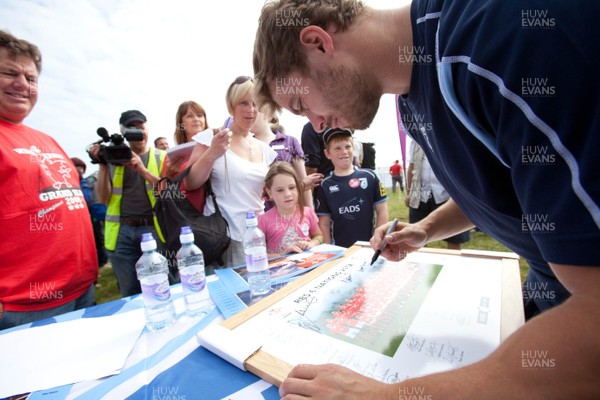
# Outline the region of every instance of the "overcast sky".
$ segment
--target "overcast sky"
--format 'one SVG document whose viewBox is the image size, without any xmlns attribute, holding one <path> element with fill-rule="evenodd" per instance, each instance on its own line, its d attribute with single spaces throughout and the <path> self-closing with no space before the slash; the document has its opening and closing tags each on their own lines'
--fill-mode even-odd
<svg viewBox="0 0 600 400">
<path fill-rule="evenodd" d="M 179 104 L 187 100 L 197 101 L 206 109 L 209 125 L 214 128 L 222 125 L 228 115 L 224 99 L 227 86 L 239 75 L 253 75 L 251 58 L 258 17 L 264 0 L 220 0 L 208 1 L 186 0 L 96 0 L 1 0 L 0 27 L 39 46 L 43 57 L 38 103 L 24 123 L 54 137 L 70 156 L 76 156 L 89 163 L 84 147 L 100 138 L 95 134 L 98 127 L 106 127 L 110 133 L 118 132 L 118 120 L 122 111 L 139 108 L 147 117 L 151 141 L 158 136 L 166 136 L 172 146 L 176 111 Z M 358 140 L 376 143 L 378 167 L 387 168 L 396 158 L 401 158 L 393 95 L 384 95 L 378 115 L 369 130 L 357 132 Z M 307 120 L 285 112 L 280 118 L 287 133 L 300 139 L 301 130 Z M 367 0 L 367 4 L 380 8 L 396 7 L 403 1 Z"/>
</svg>

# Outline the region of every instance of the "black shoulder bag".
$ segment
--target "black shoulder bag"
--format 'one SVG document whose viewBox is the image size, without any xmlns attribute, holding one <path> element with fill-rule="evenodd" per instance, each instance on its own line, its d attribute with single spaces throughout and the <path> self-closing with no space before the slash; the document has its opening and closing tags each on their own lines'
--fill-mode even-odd
<svg viewBox="0 0 600 400">
<path fill-rule="evenodd" d="M 222 256 L 229 246 L 230 238 L 228 223 L 222 215 L 211 187 L 210 180 L 206 180 L 205 187 L 206 197 L 211 196 L 216 211 L 211 216 L 206 216 L 196 209 L 181 190 L 181 183 L 192 167 L 190 165 L 175 178 L 164 177 L 155 185 L 154 194 L 156 201 L 154 211 L 163 234 L 165 238 L 168 251 L 168 259 L 173 267 L 175 255 L 181 246 L 179 238 L 181 227 L 190 226 L 194 234 L 195 244 L 203 251 L 205 264 L 216 262 L 220 265 L 224 265 Z"/>
</svg>

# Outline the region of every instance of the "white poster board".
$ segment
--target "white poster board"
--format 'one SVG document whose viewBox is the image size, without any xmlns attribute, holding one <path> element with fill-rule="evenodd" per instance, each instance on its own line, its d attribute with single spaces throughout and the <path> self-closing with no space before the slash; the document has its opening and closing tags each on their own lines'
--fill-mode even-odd
<svg viewBox="0 0 600 400">
<path fill-rule="evenodd" d="M 291 366 L 301 363 L 333 363 L 345 366 L 362 374 L 387 383 L 397 382 L 408 378 L 464 366 L 484 358 L 499 345 L 501 338 L 504 269 L 508 263 L 519 266 L 515 258 L 489 255 L 465 256 L 455 252 L 415 252 L 401 262 L 390 262 L 382 258 L 370 267 L 373 251 L 363 247 L 323 270 L 309 276 L 294 286 L 290 285 L 264 301 L 223 323 L 240 340 L 252 338 L 262 344 L 261 351 L 246 361 L 247 369 L 277 385 L 285 376 Z"/>
</svg>

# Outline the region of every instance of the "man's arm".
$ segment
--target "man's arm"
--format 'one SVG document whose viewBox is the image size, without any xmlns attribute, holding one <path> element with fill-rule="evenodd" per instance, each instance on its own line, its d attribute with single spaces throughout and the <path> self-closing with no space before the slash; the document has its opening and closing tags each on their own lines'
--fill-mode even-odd
<svg viewBox="0 0 600 400">
<path fill-rule="evenodd" d="M 533 318 L 501 344 L 496 351 L 483 360 L 463 368 L 404 381 L 400 384 L 390 385 L 372 380 L 340 366 L 328 365 L 303 365 L 295 367 L 279 389 L 283 400 L 298 398 L 292 394 L 301 394 L 312 399 L 398 399 L 404 393 L 417 393 L 429 399 L 462 400 L 489 398 L 494 399 L 596 399 L 600 398 L 600 387 L 597 374 L 600 369 L 600 337 L 597 333 L 600 328 L 600 268 L 558 265 L 551 265 L 556 275 L 573 295 L 566 302 Z M 529 367 L 530 357 L 523 354 L 541 354 L 539 361 L 549 368 Z"/>
<path fill-rule="evenodd" d="M 450 198 L 445 204 L 434 211 L 426 218 L 415 224 L 426 231 L 428 239 L 426 243 L 444 239 L 465 231 L 474 227 L 473 223 L 465 216 L 455 202 Z"/>
<path fill-rule="evenodd" d="M 449 237 L 474 227 L 473 223 L 465 216 L 452 199 L 449 199 L 446 203 L 431 213 L 424 219 L 414 224 L 399 222 L 395 231 L 386 237 L 386 246 L 381 255 L 391 261 L 397 261 L 404 258 L 409 253 L 415 251 L 422 247 L 428 243 Z M 372 247 L 376 249 L 380 248 L 383 239 L 390 223 L 377 227 L 370 242 Z"/>
<path fill-rule="evenodd" d="M 315 366 L 297 366 L 283 383 L 279 391 L 284 399 L 295 399 L 294 393 L 315 399 L 343 398 L 348 399 L 398 399 L 402 393 L 413 393 L 416 387 L 426 398 L 437 399 L 525 398 L 530 399 L 564 398 L 591 399 L 600 398 L 600 386 L 596 375 L 600 368 L 600 318 L 600 267 L 590 267 L 550 264 L 553 271 L 564 286 L 571 292 L 572 296 L 562 304 L 535 317 L 514 333 L 489 356 L 483 360 L 463 368 L 404 381 L 400 384 L 390 385 L 372 380 L 340 366 L 329 365 Z M 468 225 L 468 221 L 450 200 L 450 205 L 440 207 L 441 213 L 431 213 L 432 219 L 422 225 L 403 226 L 387 239 L 396 245 L 403 240 L 406 249 L 415 249 L 431 241 L 440 239 L 453 232 L 464 230 Z M 388 224 L 377 229 L 377 234 L 371 242 L 374 248 L 378 248 Z M 543 368 L 528 365 L 531 361 L 528 354 L 538 354 L 544 359 L 532 360 L 549 367 Z M 398 250 L 388 253 L 398 259 Z M 440 226 L 433 226 L 431 221 L 436 221 Z"/>
<path fill-rule="evenodd" d="M 533 318 L 511 336 L 489 357 L 473 365 L 450 372 L 405 381 L 398 387 L 421 386 L 434 398 L 454 399 L 499 398 L 547 399 L 552 398 L 595 399 L 600 398 L 600 384 L 597 379 L 600 368 L 600 312 L 600 268 L 550 264 L 553 271 L 564 286 L 571 292 L 572 296 L 564 303 Z M 540 354 L 539 359 L 531 360 L 529 354 Z M 532 361 L 549 366 L 545 368 L 537 367 Z M 470 384 L 465 387 L 466 380 Z"/>
<path fill-rule="evenodd" d="M 156 184 L 160 179 L 160 177 L 155 175 L 148 170 L 141 159 L 136 153 L 132 153 L 132 157 L 130 161 L 124 165 L 132 169 L 141 176 L 152 185 Z"/>
</svg>

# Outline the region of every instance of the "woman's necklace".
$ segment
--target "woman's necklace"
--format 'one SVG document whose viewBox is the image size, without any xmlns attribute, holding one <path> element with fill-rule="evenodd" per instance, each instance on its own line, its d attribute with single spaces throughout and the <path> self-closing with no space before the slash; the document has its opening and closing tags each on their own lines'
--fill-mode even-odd
<svg viewBox="0 0 600 400">
<path fill-rule="evenodd" d="M 252 144 L 252 139 L 251 137 L 247 137 L 245 138 L 240 136 L 242 139 L 246 144 L 248 148 L 249 154 L 252 155 L 254 154 L 254 150 Z"/>
</svg>

